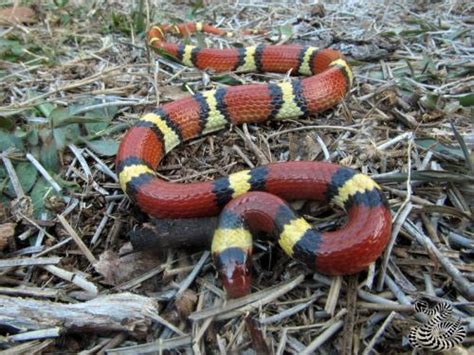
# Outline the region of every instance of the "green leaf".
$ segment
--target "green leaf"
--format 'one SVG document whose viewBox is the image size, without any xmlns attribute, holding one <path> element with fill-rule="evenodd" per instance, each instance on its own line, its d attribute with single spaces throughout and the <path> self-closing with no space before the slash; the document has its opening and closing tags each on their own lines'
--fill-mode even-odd
<svg viewBox="0 0 474 355">
<path fill-rule="evenodd" d="M 68 0 L 54 0 L 54 4 L 58 7 L 61 8 L 66 6 L 69 2 Z"/>
<path fill-rule="evenodd" d="M 467 146 L 465 141 L 463 137 L 456 128 L 453 122 L 454 121 L 450 121 L 451 129 L 452 129 L 455 136 L 463 153 L 465 162 L 466 163 L 466 167 L 474 174 L 474 163 L 471 159 L 471 156 L 469 148 Z"/>
<path fill-rule="evenodd" d="M 73 124 L 81 124 L 92 125 L 91 127 L 100 127 L 94 129 L 100 130 L 105 128 L 116 113 L 119 108 L 112 106 L 113 107 L 102 108 L 86 112 L 84 115 L 76 115 L 76 112 L 80 112 L 84 107 L 84 105 L 76 105 L 66 108 L 57 108 L 52 111 L 49 117 L 54 128 L 61 127 Z M 97 124 L 98 126 L 92 126 Z"/>
<path fill-rule="evenodd" d="M 282 39 L 282 40 L 286 40 L 293 37 L 294 33 L 293 32 L 293 27 L 290 25 L 283 25 L 285 26 L 280 26 L 279 29 Z"/>
<path fill-rule="evenodd" d="M 46 170 L 55 172 L 59 171 L 59 166 L 58 151 L 56 143 L 54 139 L 52 131 L 48 129 L 41 129 L 39 132 L 41 139 L 40 155 L 39 159 L 43 166 Z"/>
<path fill-rule="evenodd" d="M 410 72 L 411 76 L 415 76 L 415 71 L 412 64 L 409 60 L 406 60 L 407 67 L 409 70 L 409 74 Z M 405 70 L 404 72 L 403 70 L 402 74 L 406 74 Z M 401 74 L 400 76 L 402 76 Z"/>
<path fill-rule="evenodd" d="M 38 172 L 34 166 L 29 162 L 21 162 L 15 166 L 15 170 L 23 190 L 26 194 L 30 191 L 34 184 L 38 176 Z M 7 192 L 9 196 L 14 196 L 13 186 L 10 182 L 7 188 Z"/>
<path fill-rule="evenodd" d="M 38 218 L 42 213 L 46 211 L 45 206 L 45 199 L 46 199 L 54 195 L 61 196 L 57 193 L 56 193 L 49 183 L 41 176 L 37 181 L 32 190 L 30 196 L 32 200 L 33 208 L 35 217 Z"/>
<path fill-rule="evenodd" d="M 129 19 L 128 16 L 122 13 L 116 12 L 112 12 L 111 18 L 112 20 L 112 29 L 115 31 L 119 31 L 127 35 L 131 34 L 131 24 Z"/>
<path fill-rule="evenodd" d="M 101 155 L 106 156 L 113 156 L 117 154 L 119 144 L 120 143 L 115 140 L 111 139 L 100 139 L 102 140 L 87 141 L 85 142 L 87 146 L 95 152 Z"/>
<path fill-rule="evenodd" d="M 421 98 L 421 100 L 426 108 L 433 110 L 437 109 L 439 97 L 438 95 L 431 94 L 427 94 Z"/>
<path fill-rule="evenodd" d="M 89 135 L 86 137 L 82 137 L 81 140 L 86 141 L 91 141 L 101 137 L 119 132 L 122 132 L 130 128 L 130 125 L 125 123 L 118 123 L 120 124 L 116 124 L 109 126 L 105 129 L 98 132 L 94 134 Z"/>
<path fill-rule="evenodd" d="M 453 41 L 458 38 L 464 35 L 465 34 L 469 34 L 471 30 L 468 28 L 462 28 L 461 26 L 461 28 L 455 31 L 446 37 L 450 40 Z"/>
<path fill-rule="evenodd" d="M 462 106 L 467 107 L 474 106 L 474 94 L 469 94 L 458 98 L 459 102 Z"/>
<path fill-rule="evenodd" d="M 68 108 L 66 107 L 57 107 L 53 109 L 47 114 L 46 115 L 49 119 L 51 123 L 52 127 L 58 127 L 62 125 L 64 121 L 68 119 L 71 115 Z"/>
<path fill-rule="evenodd" d="M 0 128 L 9 131 L 11 131 L 14 127 L 15 126 L 12 120 L 6 117 L 4 117 L 0 116 Z"/>
<path fill-rule="evenodd" d="M 427 139 L 416 139 L 415 141 L 418 146 L 426 150 L 430 150 L 436 153 L 453 158 L 457 160 L 464 160 L 465 157 L 461 148 L 457 147 L 448 146 L 437 141 L 433 139 Z"/>
<path fill-rule="evenodd" d="M 8 149 L 14 147 L 18 149 L 22 149 L 23 147 L 22 141 L 12 133 L 6 132 L 2 130 L 0 130 L 0 152 Z"/>
<path fill-rule="evenodd" d="M 145 22 L 145 21 L 144 0 L 138 0 L 138 5 L 136 9 L 132 12 L 132 17 L 135 33 L 140 33 L 144 32 L 146 27 Z"/>
<path fill-rule="evenodd" d="M 8 207 L 10 200 L 11 199 L 9 199 L 5 196 L 4 195 L 0 194 L 0 205 L 3 205 L 4 208 L 8 208 Z"/>
<path fill-rule="evenodd" d="M 111 107 L 106 107 L 93 110 L 86 113 L 84 117 L 92 118 L 96 118 L 96 123 L 85 123 L 85 127 L 89 135 L 97 134 L 97 133 L 106 129 L 118 111 L 118 106 L 109 106 Z"/>
<path fill-rule="evenodd" d="M 46 117 L 50 117 L 51 113 L 55 110 L 55 105 L 52 104 L 47 102 L 45 102 L 40 104 L 35 107 L 42 115 Z M 39 96 L 39 93 L 38 94 Z"/>
<path fill-rule="evenodd" d="M 202 0 L 196 0 L 190 2 L 191 7 L 191 11 L 188 11 L 188 15 L 186 17 L 191 20 L 192 20 L 199 11 L 204 9 L 205 7 L 204 1 Z"/>
<path fill-rule="evenodd" d="M 67 145 L 72 142 L 76 142 L 76 141 L 80 134 L 80 130 L 79 125 L 75 124 L 71 124 L 63 127 L 53 128 L 53 134 L 57 149 L 60 151 L 63 151 Z"/>
<path fill-rule="evenodd" d="M 10 40 L 2 38 L 0 38 L 0 58 L 6 60 L 10 61 L 14 61 L 22 57 L 23 53 L 23 48 L 22 44 L 18 41 L 14 40 Z"/>
<path fill-rule="evenodd" d="M 25 136 L 27 140 L 28 144 L 30 144 L 30 146 L 37 146 L 39 143 L 39 138 L 38 129 L 36 129 L 34 128 L 27 132 L 25 132 Z"/>
<path fill-rule="evenodd" d="M 236 79 L 233 76 L 226 74 L 222 75 L 216 75 L 212 76 L 212 79 L 217 82 L 224 84 L 233 86 L 242 84 L 242 82 Z"/>
</svg>

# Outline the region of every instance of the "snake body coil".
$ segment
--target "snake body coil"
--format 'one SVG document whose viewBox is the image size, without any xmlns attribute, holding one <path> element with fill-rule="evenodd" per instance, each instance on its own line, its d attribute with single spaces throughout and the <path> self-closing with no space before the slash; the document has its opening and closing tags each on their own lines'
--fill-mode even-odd
<svg viewBox="0 0 474 355">
<path fill-rule="evenodd" d="M 451 320 L 453 309 L 449 303 L 445 302 L 437 303 L 434 307 L 430 307 L 425 300 L 421 299 L 415 302 L 415 311 L 423 313 L 430 317 L 428 321 L 423 325 L 411 328 L 408 338 L 410 343 L 414 348 L 423 349 L 429 349 L 435 351 L 443 351 L 448 350 L 462 343 L 466 335 L 466 330 L 462 325 L 460 319 L 455 320 Z"/>
<path fill-rule="evenodd" d="M 185 35 L 199 31 L 221 35 L 226 33 L 209 25 L 187 23 L 176 26 L 168 25 L 155 26 L 149 31 L 148 42 L 150 46 L 175 58 L 186 65 L 215 71 L 266 72 L 292 73 L 309 77 L 291 82 L 245 85 L 208 91 L 165 104 L 143 116 L 128 132 L 121 143 L 116 161 L 121 187 L 144 212 L 159 218 L 185 218 L 217 215 L 227 205 L 220 217 L 220 223 L 213 240 L 212 252 L 224 284 L 230 297 L 238 297 L 247 293 L 250 286 L 248 265 L 252 247 L 252 240 L 249 230 L 273 233 L 286 253 L 323 273 L 334 275 L 357 273 L 379 257 L 389 239 L 391 228 L 391 215 L 380 188 L 372 179 L 351 169 L 324 162 L 297 162 L 275 163 L 236 173 L 208 182 L 180 184 L 166 182 L 156 177 L 155 170 L 164 155 L 182 142 L 223 128 L 228 124 L 257 123 L 269 120 L 305 116 L 328 109 L 340 102 L 352 85 L 352 71 L 340 53 L 331 49 L 319 50 L 314 47 L 294 45 L 257 46 L 244 48 L 212 49 L 166 42 L 164 37 L 167 32 Z M 343 207 L 348 213 L 348 221 L 341 229 L 329 232 L 317 232 L 304 219 L 296 217 L 284 200 L 317 200 L 335 203 Z"/>
</svg>

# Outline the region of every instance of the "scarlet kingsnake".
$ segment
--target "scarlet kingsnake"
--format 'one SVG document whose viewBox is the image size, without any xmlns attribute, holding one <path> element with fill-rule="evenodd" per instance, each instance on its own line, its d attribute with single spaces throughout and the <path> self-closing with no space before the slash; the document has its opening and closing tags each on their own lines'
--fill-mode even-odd
<svg viewBox="0 0 474 355">
<path fill-rule="evenodd" d="M 249 229 L 267 232 L 275 235 L 285 252 L 323 273 L 334 275 L 355 273 L 364 269 L 379 257 L 390 237 L 391 225 L 391 214 L 381 189 L 372 179 L 351 169 L 327 162 L 295 162 L 277 163 L 242 171 L 208 182 L 176 184 L 163 181 L 156 176 L 155 170 L 164 155 L 182 142 L 223 128 L 229 124 L 256 123 L 269 120 L 305 116 L 326 110 L 340 102 L 349 90 L 353 81 L 351 68 L 339 52 L 331 49 L 319 50 L 315 47 L 295 45 L 264 45 L 242 48 L 212 49 L 166 42 L 164 37 L 167 32 L 185 35 L 200 31 L 220 35 L 227 33 L 212 26 L 193 23 L 153 26 L 148 33 L 148 44 L 159 52 L 166 54 L 189 66 L 217 71 L 260 72 L 273 72 L 298 74 L 308 76 L 304 79 L 277 83 L 245 85 L 234 87 L 221 87 L 163 105 L 146 114 L 131 128 L 123 139 L 116 160 L 117 171 L 122 189 L 145 212 L 157 218 L 185 218 L 217 215 L 224 208 L 212 244 L 213 256 L 229 296 L 238 297 L 247 293 L 250 287 L 249 262 L 252 249 L 252 239 Z M 298 218 L 284 200 L 307 199 L 336 203 L 348 211 L 348 223 L 340 229 L 330 232 L 320 232 L 314 229 L 302 218 Z"/>
</svg>

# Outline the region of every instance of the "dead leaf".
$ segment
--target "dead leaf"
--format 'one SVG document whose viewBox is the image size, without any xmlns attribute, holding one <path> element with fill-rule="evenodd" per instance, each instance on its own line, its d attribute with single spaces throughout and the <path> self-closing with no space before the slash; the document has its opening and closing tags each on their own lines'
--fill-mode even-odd
<svg viewBox="0 0 474 355">
<path fill-rule="evenodd" d="M 172 101 L 177 100 L 181 98 L 189 96 L 189 92 L 183 90 L 181 87 L 177 86 L 164 86 L 166 87 L 161 87 L 160 94 L 162 99 L 166 101 Z"/>
<path fill-rule="evenodd" d="M 326 13 L 324 6 L 321 4 L 316 4 L 311 8 L 310 13 L 312 17 L 321 17 L 319 18 L 325 17 Z"/>
<path fill-rule="evenodd" d="M 5 247 L 9 245 L 9 241 L 14 235 L 16 224 L 14 223 L 3 223 L 5 224 L 0 224 L 0 251 L 4 251 Z"/>
<path fill-rule="evenodd" d="M 183 319 L 187 319 L 187 318 L 195 309 L 198 298 L 195 292 L 191 290 L 187 289 L 177 298 L 175 303 L 176 307 L 177 310 L 182 320 Z"/>
<path fill-rule="evenodd" d="M 8 212 L 5 206 L 1 202 L 0 204 L 0 223 L 7 222 Z"/>
<path fill-rule="evenodd" d="M 32 23 L 36 22 L 35 13 L 30 7 L 16 6 L 0 9 L 0 24 L 4 25 L 24 23 Z"/>
<path fill-rule="evenodd" d="M 156 257 L 151 257 L 144 253 L 133 253 L 121 257 L 115 252 L 108 250 L 101 254 L 98 262 L 94 266 L 97 272 L 103 276 L 104 278 L 103 282 L 107 284 L 115 286 L 122 283 L 130 280 L 157 266 L 159 262 Z"/>
</svg>

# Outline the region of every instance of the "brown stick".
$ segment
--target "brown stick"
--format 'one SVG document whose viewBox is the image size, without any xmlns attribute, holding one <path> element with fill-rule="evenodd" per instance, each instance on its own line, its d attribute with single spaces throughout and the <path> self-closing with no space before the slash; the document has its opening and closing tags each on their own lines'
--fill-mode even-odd
<svg viewBox="0 0 474 355">
<path fill-rule="evenodd" d="M 0 326 L 5 326 L 11 329 L 16 329 L 24 331 L 38 330 L 55 327 L 60 327 L 63 332 L 89 332 L 100 333 L 114 331 L 125 332 L 137 338 L 144 338 L 147 334 L 155 316 L 158 312 L 158 306 L 156 301 L 150 298 L 129 293 L 122 293 L 99 297 L 83 303 L 71 304 L 58 303 L 27 298 L 0 296 Z"/>
<path fill-rule="evenodd" d="M 144 251 L 163 250 L 171 248 L 200 248 L 205 249 L 210 247 L 214 232 L 217 227 L 217 217 L 209 217 L 207 218 L 173 219 L 152 219 L 150 223 L 144 224 L 140 229 L 129 232 L 129 237 L 135 251 Z"/>
<path fill-rule="evenodd" d="M 345 318 L 342 340 L 341 352 L 347 354 L 352 354 L 353 352 L 354 327 L 356 324 L 357 300 L 358 275 L 351 275 L 346 277 L 347 284 L 346 295 L 346 303 L 348 312 Z"/>
</svg>

